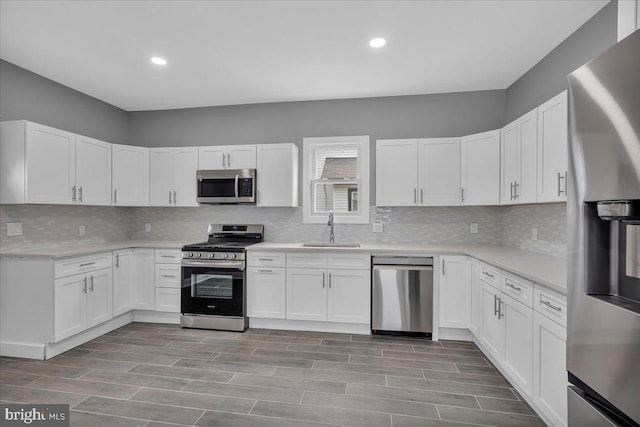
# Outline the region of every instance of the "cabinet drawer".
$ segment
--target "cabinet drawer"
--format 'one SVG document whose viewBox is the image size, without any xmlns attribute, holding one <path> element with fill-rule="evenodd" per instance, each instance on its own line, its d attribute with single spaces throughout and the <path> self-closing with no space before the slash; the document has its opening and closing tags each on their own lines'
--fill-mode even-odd
<svg viewBox="0 0 640 427">
<path fill-rule="evenodd" d="M 164 312 L 180 312 L 180 294 L 181 290 L 172 288 L 155 288 L 155 311 Z"/>
<path fill-rule="evenodd" d="M 112 266 L 112 256 L 111 251 L 107 253 L 95 254 L 81 257 L 77 257 L 56 261 L 54 267 L 55 278 L 59 278 L 105 268 L 108 268 Z"/>
<path fill-rule="evenodd" d="M 333 269 L 348 269 L 369 270 L 371 265 L 371 258 L 370 254 L 354 253 L 330 253 L 328 256 L 328 268 Z"/>
<path fill-rule="evenodd" d="M 499 290 L 500 286 L 501 271 L 498 269 L 485 263 L 482 263 L 480 269 L 480 279 L 484 282 L 490 285 Z"/>
<path fill-rule="evenodd" d="M 181 282 L 181 266 L 176 264 L 155 264 L 155 288 L 180 288 Z"/>
<path fill-rule="evenodd" d="M 535 284 L 534 288 L 533 307 L 535 311 L 556 322 L 565 327 L 566 327 L 567 311 L 566 297 L 560 294 Z"/>
<path fill-rule="evenodd" d="M 328 260 L 327 253 L 317 253 L 295 252 L 287 252 L 287 268 L 327 268 Z"/>
<path fill-rule="evenodd" d="M 179 264 L 181 261 L 181 249 L 155 249 L 155 263 L 174 264 Z"/>
<path fill-rule="evenodd" d="M 532 282 L 507 272 L 502 272 L 501 279 L 501 289 L 503 293 L 521 302 L 529 307 L 533 307 L 533 291 L 534 287 Z"/>
<path fill-rule="evenodd" d="M 251 252 L 251 251 L 247 253 L 247 265 L 257 267 L 285 267 L 286 261 L 286 254 L 283 252 Z"/>
</svg>

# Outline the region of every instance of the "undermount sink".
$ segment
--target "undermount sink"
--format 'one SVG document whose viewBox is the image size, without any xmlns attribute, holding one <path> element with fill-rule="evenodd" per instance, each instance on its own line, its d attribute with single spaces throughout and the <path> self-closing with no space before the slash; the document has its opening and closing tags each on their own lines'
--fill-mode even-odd
<svg viewBox="0 0 640 427">
<path fill-rule="evenodd" d="M 323 247 L 350 248 L 359 248 L 361 244 L 357 243 L 338 243 L 318 242 L 306 242 L 308 243 L 303 243 L 303 247 Z"/>
</svg>

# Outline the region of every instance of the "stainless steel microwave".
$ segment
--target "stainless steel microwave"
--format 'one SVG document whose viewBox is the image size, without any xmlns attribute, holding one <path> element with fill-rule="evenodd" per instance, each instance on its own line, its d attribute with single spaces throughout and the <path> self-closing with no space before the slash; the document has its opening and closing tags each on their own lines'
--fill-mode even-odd
<svg viewBox="0 0 640 427">
<path fill-rule="evenodd" d="M 256 169 L 238 169 L 236 170 L 198 170 L 196 174 L 197 182 L 197 202 L 201 204 L 256 204 Z"/>
</svg>

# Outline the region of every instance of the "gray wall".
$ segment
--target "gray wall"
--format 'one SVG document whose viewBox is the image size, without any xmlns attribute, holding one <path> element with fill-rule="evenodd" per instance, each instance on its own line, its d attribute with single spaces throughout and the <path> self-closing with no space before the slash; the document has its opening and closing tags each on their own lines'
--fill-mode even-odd
<svg viewBox="0 0 640 427">
<path fill-rule="evenodd" d="M 613 0 L 576 31 L 509 87 L 507 91 L 506 117 L 508 123 L 521 116 L 567 88 L 567 80 L 566 76 L 604 51 L 615 44 L 617 40 L 617 1 Z"/>
<path fill-rule="evenodd" d="M 129 144 L 128 113 L 121 109 L 60 84 L 0 59 L 0 120 L 28 120 L 113 143 Z"/>
<path fill-rule="evenodd" d="M 130 139 L 132 144 L 146 146 L 186 146 L 293 142 L 301 148 L 303 137 L 320 136 L 370 135 L 372 146 L 377 139 L 398 138 L 455 136 L 476 133 L 501 127 L 504 123 L 506 94 L 504 90 L 359 99 L 261 104 L 140 112 L 130 112 Z M 370 166 L 371 170 L 371 204 L 375 204 L 375 150 L 371 150 Z"/>
</svg>

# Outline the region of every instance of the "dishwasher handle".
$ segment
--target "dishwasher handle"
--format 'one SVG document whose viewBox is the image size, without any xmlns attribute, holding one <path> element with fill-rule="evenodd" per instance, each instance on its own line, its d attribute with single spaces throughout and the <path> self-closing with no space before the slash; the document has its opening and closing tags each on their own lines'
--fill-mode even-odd
<svg viewBox="0 0 640 427">
<path fill-rule="evenodd" d="M 403 265 L 374 265 L 372 270 L 400 270 L 417 271 L 415 270 L 422 271 L 433 271 L 433 266 L 425 266 Z"/>
</svg>

